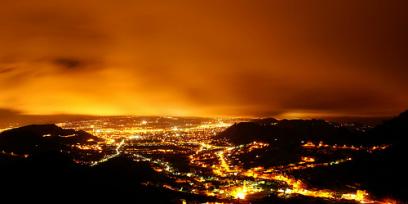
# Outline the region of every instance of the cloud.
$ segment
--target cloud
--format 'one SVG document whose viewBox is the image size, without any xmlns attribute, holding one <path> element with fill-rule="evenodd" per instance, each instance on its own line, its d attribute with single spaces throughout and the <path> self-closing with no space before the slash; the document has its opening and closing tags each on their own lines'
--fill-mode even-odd
<svg viewBox="0 0 408 204">
<path fill-rule="evenodd" d="M 384 2 L 379 0 L 349 1 L 295 1 L 291 2 L 230 0 L 219 2 L 177 0 L 173 3 L 145 1 L 121 1 L 106 0 L 94 1 L 63 0 L 56 2 L 6 1 L 0 10 L 0 107 L 17 109 L 27 113 L 45 114 L 62 113 L 91 114 L 178 114 L 201 115 L 254 115 L 277 114 L 295 111 L 358 114 L 394 114 L 407 107 L 408 97 L 405 93 L 408 86 L 407 77 L 408 32 L 406 2 L 397 0 Z"/>
<path fill-rule="evenodd" d="M 78 69 L 83 63 L 80 61 L 76 59 L 62 58 L 58 58 L 53 61 L 56 65 L 61 66 L 61 67 L 66 69 L 73 70 Z"/>
<path fill-rule="evenodd" d="M 14 69 L 10 67 L 6 67 L 4 68 L 0 68 L 0 74 L 5 74 L 13 71 Z"/>
<path fill-rule="evenodd" d="M 15 110 L 9 109 L 0 109 L 0 118 L 4 118 L 18 116 L 21 114 L 20 112 Z"/>
</svg>

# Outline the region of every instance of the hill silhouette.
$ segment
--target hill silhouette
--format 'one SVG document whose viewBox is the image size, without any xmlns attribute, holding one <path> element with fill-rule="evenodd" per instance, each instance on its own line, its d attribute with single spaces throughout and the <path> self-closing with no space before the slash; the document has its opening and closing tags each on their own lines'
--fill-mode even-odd
<svg viewBox="0 0 408 204">
<path fill-rule="evenodd" d="M 176 192 L 157 187 L 153 184 L 165 182 L 167 178 L 153 170 L 147 162 L 136 162 L 124 155 L 118 156 L 96 166 L 87 166 L 76 164 L 70 156 L 59 151 L 72 144 L 84 144 L 95 143 L 101 139 L 85 132 L 68 129 L 64 129 L 52 124 L 45 125 L 31 125 L 5 131 L 0 134 L 0 151 L 11 152 L 17 154 L 31 154 L 26 158 L 11 156 L 0 154 L 0 194 L 3 200 L 11 200 L 15 202 L 28 202 L 54 203 L 58 201 L 71 202 L 105 202 L 109 200 L 113 202 L 125 202 L 131 199 L 151 203 L 177 203 L 182 198 L 188 198 L 204 201 L 202 196 Z M 146 185 L 147 181 L 154 185 Z"/>
<path fill-rule="evenodd" d="M 256 120 L 248 122 L 243 122 L 235 124 L 224 131 L 217 136 L 220 139 L 229 141 L 237 145 L 242 144 L 246 144 L 255 141 L 260 141 L 270 143 L 279 143 L 279 145 L 296 145 L 303 141 L 308 141 L 317 142 L 324 141 L 329 144 L 333 144 L 338 143 L 342 144 L 357 143 L 366 143 L 361 133 L 346 127 L 340 127 L 323 120 L 287 120 L 265 119 L 260 120 Z"/>
<path fill-rule="evenodd" d="M 301 156 L 304 152 L 299 146 L 302 141 L 311 141 L 315 143 L 323 141 L 327 144 L 348 144 L 357 146 L 364 145 L 389 144 L 390 146 L 387 150 L 373 154 L 369 157 L 358 155 L 350 162 L 334 167 L 328 167 L 320 169 L 310 169 L 300 172 L 294 175 L 306 177 L 309 184 L 317 186 L 334 187 L 340 181 L 347 183 L 359 183 L 365 189 L 379 197 L 391 197 L 399 199 L 403 201 L 408 201 L 408 180 L 406 160 L 405 155 L 408 155 L 408 110 L 398 116 L 386 121 L 367 131 L 357 131 L 320 120 L 281 120 L 267 119 L 257 120 L 235 124 L 216 136 L 219 138 L 237 144 L 245 144 L 255 141 L 260 141 L 269 143 L 272 147 L 263 155 L 259 152 L 255 153 L 266 158 L 258 163 L 266 163 L 271 161 L 275 164 L 280 161 L 294 161 Z"/>
<path fill-rule="evenodd" d="M 58 151 L 62 148 L 67 145 L 78 144 L 94 144 L 100 140 L 99 138 L 92 135 L 82 130 L 64 129 L 52 124 L 46 124 L 44 125 L 30 125 L 5 131 L 0 134 L 0 150 L 3 150 L 7 152 L 12 152 L 18 154 L 30 154 L 38 152 L 54 151 Z"/>
<path fill-rule="evenodd" d="M 59 199 L 72 202 L 83 201 L 95 202 L 108 200 L 123 201 L 130 199 L 152 203 L 176 203 L 183 199 L 189 198 L 198 201 L 208 201 L 208 197 L 175 192 L 154 186 L 158 183 L 166 183 L 166 177 L 152 170 L 148 163 L 140 162 L 133 162 L 131 158 L 122 155 L 94 167 L 78 165 L 69 156 L 61 153 L 60 149 L 73 144 L 92 144 L 100 140 L 96 137 L 83 131 L 61 128 L 55 125 L 29 125 L 0 133 L 0 151 L 13 152 L 17 154 L 30 154 L 29 158 L 9 157 L 0 154 L 0 193 L 3 199 L 55 202 Z M 372 157 L 357 156 L 353 161 L 334 167 L 329 167 L 310 169 L 292 174 L 305 178 L 305 182 L 313 186 L 327 186 L 333 188 L 339 180 L 345 183 L 359 183 L 362 187 L 380 198 L 391 197 L 404 201 L 408 201 L 407 175 L 408 169 L 405 164 L 407 152 L 408 118 L 408 110 L 376 127 L 364 132 L 341 126 L 321 120 L 278 120 L 270 118 L 235 124 L 215 137 L 237 144 L 245 144 L 255 141 L 263 141 L 271 144 L 268 150 L 264 153 L 255 151 L 264 160 L 255 161 L 262 164 L 294 161 L 304 153 L 299 147 L 302 141 L 325 142 L 329 144 L 391 144 L 390 148 L 383 152 L 373 154 Z M 254 203 L 269 203 L 278 201 L 280 203 L 326 203 L 325 201 L 299 197 L 289 200 L 272 197 L 268 197 Z"/>
</svg>

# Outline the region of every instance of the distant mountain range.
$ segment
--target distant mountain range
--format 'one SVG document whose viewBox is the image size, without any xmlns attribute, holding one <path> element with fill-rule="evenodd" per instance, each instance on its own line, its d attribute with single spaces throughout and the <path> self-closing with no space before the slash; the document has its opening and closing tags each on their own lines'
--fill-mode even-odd
<svg viewBox="0 0 408 204">
<path fill-rule="evenodd" d="M 260 120 L 256 120 L 248 122 L 236 123 L 217 136 L 221 139 L 228 140 L 235 144 L 246 144 L 255 141 L 260 141 L 270 143 L 274 143 L 277 141 L 284 141 L 287 143 L 297 143 L 300 141 L 311 141 L 315 142 L 324 141 L 330 143 L 336 143 L 354 142 L 362 136 L 359 132 L 343 127 L 337 127 L 323 120 L 285 120 L 264 119 Z"/>
<path fill-rule="evenodd" d="M 253 120 L 248 122 L 243 122 L 235 124 L 216 136 L 220 139 L 227 140 L 235 144 L 246 144 L 255 141 L 261 141 L 271 143 L 276 143 L 276 141 L 283 141 L 280 143 L 296 143 L 300 141 L 309 141 L 317 143 L 323 141 L 328 144 L 347 144 L 362 145 L 390 143 L 406 142 L 408 129 L 408 111 L 402 113 L 398 116 L 379 125 L 374 128 L 360 130 L 354 127 L 342 126 L 341 123 L 333 123 L 322 120 L 279 120 L 271 118 Z"/>
</svg>

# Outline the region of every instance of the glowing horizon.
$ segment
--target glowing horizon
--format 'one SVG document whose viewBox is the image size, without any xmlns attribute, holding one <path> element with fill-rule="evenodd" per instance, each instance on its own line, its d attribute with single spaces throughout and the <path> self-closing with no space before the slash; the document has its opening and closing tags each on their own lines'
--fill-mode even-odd
<svg viewBox="0 0 408 204">
<path fill-rule="evenodd" d="M 226 1 L 214 3 L 203 1 L 194 2 L 181 0 L 173 3 L 144 1 L 118 3 L 111 0 L 94 1 L 62 0 L 57 3 L 25 1 L 19 2 L 5 2 L 0 9 L 0 45 L 0 111 L 19 111 L 24 114 L 47 115 L 56 114 L 105 115 L 151 115 L 252 117 L 271 116 L 283 118 L 345 116 L 382 116 L 395 115 L 408 108 L 407 82 L 407 22 L 408 16 L 401 5 L 376 3 L 371 1 L 347 2 L 340 1 L 329 7 L 324 1 L 305 2 L 299 1 L 295 4 L 266 1 Z"/>
</svg>

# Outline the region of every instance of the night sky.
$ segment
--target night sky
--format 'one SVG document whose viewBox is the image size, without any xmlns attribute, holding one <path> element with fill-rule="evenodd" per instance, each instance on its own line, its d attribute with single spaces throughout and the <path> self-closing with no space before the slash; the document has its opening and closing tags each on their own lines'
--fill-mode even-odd
<svg viewBox="0 0 408 204">
<path fill-rule="evenodd" d="M 242 0 L 203 1 L 107 0 L 12 1 L 0 0 L 0 108 L 2 113 L 15 111 L 25 114 L 32 114 L 153 115 L 214 116 L 275 116 L 279 117 L 326 116 L 372 116 L 393 115 L 408 108 L 408 1 L 378 0 L 300 1 Z"/>
</svg>

